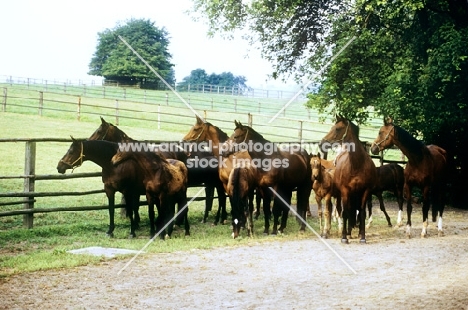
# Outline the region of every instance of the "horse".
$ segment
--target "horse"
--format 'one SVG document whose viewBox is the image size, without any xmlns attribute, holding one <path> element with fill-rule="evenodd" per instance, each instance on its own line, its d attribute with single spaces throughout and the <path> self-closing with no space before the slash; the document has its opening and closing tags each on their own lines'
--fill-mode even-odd
<svg viewBox="0 0 468 310">
<path fill-rule="evenodd" d="M 253 204 L 249 202 L 249 197 L 252 197 L 254 191 L 257 186 L 256 174 L 257 174 L 255 165 L 253 165 L 252 160 L 246 151 L 242 151 L 234 154 L 234 163 L 229 175 L 227 187 L 227 194 L 231 197 L 232 211 L 232 226 L 233 228 L 232 237 L 236 238 L 240 235 L 240 230 L 243 226 L 247 228 L 247 233 L 249 237 L 253 236 Z"/>
<path fill-rule="evenodd" d="M 312 168 L 312 164 L 317 162 L 320 161 L 320 166 L 315 167 L 318 168 L 321 166 L 322 166 L 327 169 L 333 169 L 335 168 L 334 161 L 321 158 L 320 154 L 314 155 L 315 154 L 311 154 L 310 160 L 311 166 Z M 320 219 L 322 215 L 322 211 L 321 208 L 318 208 L 318 215 Z M 312 170 L 312 184 L 313 184 L 315 180 L 314 173 Z M 308 212 L 307 216 L 311 216 L 310 211 L 309 209 Z M 334 210 L 335 213 L 336 209 L 336 207 Z M 315 171 L 318 172 L 318 171 L 319 170 Z"/>
<path fill-rule="evenodd" d="M 114 221 L 115 194 L 117 191 L 123 193 L 126 203 L 126 210 L 131 222 L 130 237 L 135 237 L 135 231 L 138 224 L 134 219 L 133 214 L 135 214 L 139 204 L 139 196 L 145 194 L 145 189 L 142 182 L 143 176 L 137 168 L 134 162 L 129 161 L 122 165 L 114 167 L 111 162 L 112 157 L 116 154 L 119 147 L 117 143 L 105 141 L 99 141 L 77 140 L 72 138 L 72 143 L 68 150 L 59 162 L 57 166 L 58 172 L 63 174 L 68 169 L 74 169 L 82 165 L 83 162 L 88 160 L 93 162 L 102 168 L 102 179 L 109 206 L 109 228 L 107 232 L 107 236 L 113 236 L 113 232 L 115 227 Z M 154 233 L 152 225 L 150 234 Z"/>
<path fill-rule="evenodd" d="M 209 167 L 205 169 L 199 169 L 193 164 L 193 160 L 211 160 L 210 153 L 199 151 L 197 153 L 193 152 L 189 153 L 182 149 L 179 151 L 175 151 L 159 148 L 157 146 L 153 149 L 159 154 L 169 159 L 176 159 L 185 163 L 188 169 L 188 186 L 199 186 L 203 184 L 205 187 L 205 211 L 203 219 L 204 224 L 207 220 L 208 214 L 212 207 L 214 192 L 215 187 L 218 192 L 218 198 L 220 207 L 216 215 L 214 223 L 216 225 L 219 221 L 221 216 L 221 221 L 226 220 L 227 216 L 225 209 L 226 202 L 226 198 L 223 191 L 221 182 L 216 178 L 217 170 Z M 104 140 L 114 142 L 139 142 L 128 136 L 124 131 L 123 131 L 111 123 L 106 122 L 101 116 L 101 124 L 87 140 Z M 134 216 L 139 220 L 138 208 Z M 220 210 L 224 211 L 221 214 Z"/>
<path fill-rule="evenodd" d="M 275 188 L 275 195 L 273 207 L 273 225 L 272 234 L 282 233 L 286 227 L 287 221 L 293 191 L 296 187 L 297 195 L 297 213 L 300 218 L 305 219 L 307 210 L 309 205 L 309 198 L 312 188 L 311 171 L 309 154 L 303 149 L 296 145 L 280 147 L 264 138 L 261 134 L 255 131 L 252 127 L 241 125 L 243 124 L 235 120 L 235 128 L 233 133 L 230 138 L 234 147 L 247 147 L 249 154 L 257 165 L 257 174 L 258 186 L 262 188 L 264 192 L 270 192 L 271 188 Z M 265 232 L 268 233 L 269 228 L 270 212 L 269 208 L 264 208 L 265 218 Z M 305 231 L 305 223 L 301 221 L 300 231 Z M 278 221 L 281 216 L 281 223 Z"/>
<path fill-rule="evenodd" d="M 376 168 L 374 163 L 359 139 L 359 127 L 346 118 L 337 115 L 335 125 L 331 128 L 329 132 L 320 142 L 320 147 L 324 150 L 337 145 L 341 146 L 341 151 L 335 160 L 336 164 L 334 178 L 335 184 L 340 193 L 342 208 L 343 225 L 341 243 L 349 243 L 348 236 L 351 238 L 352 229 L 356 222 L 356 214 L 359 210 L 359 233 L 360 243 L 366 243 L 365 232 L 365 225 L 366 213 L 365 206 L 376 181 Z"/>
<path fill-rule="evenodd" d="M 403 168 L 399 165 L 395 163 L 391 163 L 382 166 L 376 167 L 377 173 L 377 180 L 374 188 L 372 191 L 367 203 L 369 215 L 366 228 L 369 228 L 372 222 L 372 195 L 376 196 L 379 201 L 380 209 L 384 214 L 388 223 L 388 227 L 392 227 L 390 218 L 385 208 L 382 195 L 384 191 L 392 191 L 397 200 L 399 208 L 397 220 L 397 226 L 402 226 L 402 213 L 404 200 L 403 196 L 404 176 Z"/>
<path fill-rule="evenodd" d="M 321 235 L 324 239 L 329 237 L 331 226 L 331 217 L 333 212 L 336 211 L 338 215 L 337 217 L 339 222 L 339 228 L 341 228 L 341 201 L 339 198 L 339 192 L 334 183 L 334 174 L 335 172 L 333 164 L 331 169 L 324 166 L 331 162 L 321 159 L 320 152 L 316 155 L 312 155 L 310 161 L 312 172 L 311 176 L 313 184 L 312 187 L 318 207 L 320 222 L 321 223 L 322 215 L 322 200 L 325 199 L 325 223 L 323 229 L 321 225 L 320 226 L 322 230 Z M 332 197 L 337 198 L 336 208 L 333 208 L 332 201 Z"/>
<path fill-rule="evenodd" d="M 156 228 L 159 232 L 167 226 L 167 235 L 160 233 L 160 238 L 170 237 L 173 231 L 175 208 L 176 202 L 180 209 L 185 208 L 180 215 L 183 219 L 185 226 L 185 236 L 190 235 L 190 227 L 188 219 L 187 196 L 187 190 L 188 170 L 184 163 L 178 160 L 172 159 L 166 159 L 158 154 L 153 152 L 123 152 L 119 151 L 111 159 L 113 166 L 117 167 L 128 162 L 135 162 L 144 177 L 142 181 L 145 188 L 150 216 L 151 227 L 154 223 L 154 204 L 158 209 L 158 217 L 156 221 Z"/>
<path fill-rule="evenodd" d="M 194 144 L 198 150 L 203 146 L 207 147 L 218 161 L 218 177 L 222 184 L 225 191 L 222 191 L 218 190 L 218 197 L 225 196 L 225 192 L 227 193 L 227 186 L 230 174 L 233 167 L 233 154 L 227 155 L 221 155 L 220 148 L 229 138 L 227 134 L 218 127 L 208 122 L 204 122 L 200 117 L 196 116 L 196 122 L 189 130 L 187 134 L 183 137 L 182 142 Z M 219 205 L 218 214 L 220 209 L 222 210 L 223 214 L 227 214 L 225 203 Z M 264 197 L 264 208 L 269 207 L 270 203 Z M 260 203 L 259 192 L 257 192 L 257 210 Z M 253 196 L 249 196 L 249 204 L 253 205 Z"/>
<path fill-rule="evenodd" d="M 422 141 L 418 140 L 405 130 L 399 126 L 395 125 L 392 121 L 384 120 L 384 124 L 379 130 L 378 135 L 372 144 L 371 151 L 373 154 L 377 154 L 381 151 L 389 148 L 394 145 L 398 147 L 407 158 L 408 160 L 404 170 L 404 195 L 407 202 L 407 217 L 406 234 L 409 239 L 411 235 L 412 191 L 413 187 L 419 187 L 422 191 L 423 205 L 422 209 L 423 217 L 423 225 L 421 233 L 421 237 L 427 237 L 428 216 L 432 198 L 432 221 L 436 222 L 439 216 L 437 227 L 439 236 L 443 236 L 443 223 L 442 218 L 445 205 L 443 198 L 447 173 L 447 152 L 442 148 L 436 145 L 425 145 Z"/>
</svg>

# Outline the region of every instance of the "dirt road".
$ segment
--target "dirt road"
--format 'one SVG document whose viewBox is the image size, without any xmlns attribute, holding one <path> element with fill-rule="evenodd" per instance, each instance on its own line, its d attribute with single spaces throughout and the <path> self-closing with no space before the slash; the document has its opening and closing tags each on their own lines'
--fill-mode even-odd
<svg viewBox="0 0 468 310">
<path fill-rule="evenodd" d="M 429 226 L 430 237 L 423 239 L 417 237 L 421 226 L 415 223 L 414 238 L 406 240 L 402 228 L 396 230 L 394 238 L 381 239 L 376 236 L 369 236 L 367 244 L 359 244 L 356 239 L 347 245 L 341 244 L 339 239 L 326 240 L 333 251 L 316 238 L 290 242 L 277 241 L 266 244 L 256 244 L 254 240 L 244 247 L 207 250 L 140 256 L 119 274 L 129 260 L 110 260 L 98 266 L 89 266 L 71 269 L 24 274 L 0 280 L 1 301 L 0 308 L 13 309 L 227 309 L 445 309 L 468 309 L 468 224 L 465 212 L 446 210 L 445 237 L 437 237 L 434 225 Z"/>
</svg>

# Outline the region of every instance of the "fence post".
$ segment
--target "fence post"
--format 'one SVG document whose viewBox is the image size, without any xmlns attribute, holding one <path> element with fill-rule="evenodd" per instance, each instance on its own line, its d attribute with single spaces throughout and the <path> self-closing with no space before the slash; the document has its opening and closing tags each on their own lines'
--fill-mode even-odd
<svg viewBox="0 0 468 310">
<path fill-rule="evenodd" d="M 249 127 L 253 127 L 253 115 L 250 113 L 248 113 L 248 125 Z"/>
<path fill-rule="evenodd" d="M 119 124 L 119 106 L 118 99 L 116 99 L 115 104 L 115 108 L 116 108 L 115 112 L 115 116 L 116 122 L 115 120 L 117 127 Z"/>
<path fill-rule="evenodd" d="M 28 193 L 32 193 L 32 195 L 24 198 L 25 201 L 23 205 L 23 209 L 30 209 L 34 208 L 34 203 L 35 177 L 35 172 L 36 150 L 36 142 L 32 141 L 27 141 L 25 149 L 25 165 L 24 172 L 25 176 L 24 183 L 24 192 Z M 33 214 L 23 214 L 23 226 L 26 228 L 31 229 L 33 226 Z M 31 175 L 33 177 L 27 177 Z"/>
<path fill-rule="evenodd" d="M 207 120 L 207 110 L 204 110 L 204 119 Z"/>
<path fill-rule="evenodd" d="M 168 106 L 168 96 L 169 98 L 167 91 L 165 95 L 166 101 L 166 106 Z"/>
<path fill-rule="evenodd" d="M 3 95 L 2 110 L 4 112 L 6 112 L 7 95 L 7 89 L 5 86 L 3 89 Z"/>
<path fill-rule="evenodd" d="M 212 97 L 211 100 L 211 110 L 214 110 L 214 101 Z M 219 94 L 219 90 L 218 88 L 218 92 Z"/>
<path fill-rule="evenodd" d="M 236 113 L 237 111 L 237 99 L 234 99 L 234 109 Z"/>
<path fill-rule="evenodd" d="M 300 127 L 299 125 L 299 130 L 298 135 L 300 143 L 302 143 L 303 134 L 302 136 L 303 130 L 303 122 L 301 119 L 299 122 Z"/>
<path fill-rule="evenodd" d="M 42 116 L 43 106 L 43 92 L 41 91 L 39 91 L 39 116 Z"/>
<path fill-rule="evenodd" d="M 64 83 L 64 90 L 63 90 L 65 94 L 66 92 L 66 83 Z"/>
<path fill-rule="evenodd" d="M 106 96 L 105 86 L 102 87 L 102 93 L 104 99 Z"/>
<path fill-rule="evenodd" d="M 77 120 L 80 121 L 81 113 L 81 96 L 78 96 L 77 114 Z"/>
<path fill-rule="evenodd" d="M 123 91 L 123 99 L 126 100 L 126 88 L 124 88 Z"/>
<path fill-rule="evenodd" d="M 158 115 L 157 119 L 158 127 L 158 131 L 160 128 L 160 109 L 161 105 L 159 104 L 158 103 L 157 117 Z"/>
</svg>

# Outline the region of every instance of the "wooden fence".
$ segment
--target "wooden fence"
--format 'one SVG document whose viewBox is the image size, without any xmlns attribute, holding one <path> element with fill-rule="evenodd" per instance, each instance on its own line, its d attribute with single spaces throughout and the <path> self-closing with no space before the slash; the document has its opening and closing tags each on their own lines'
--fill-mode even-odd
<svg viewBox="0 0 468 310">
<path fill-rule="evenodd" d="M 23 191 L 19 192 L 0 192 L 0 198 L 11 197 L 23 199 L 21 201 L 7 202 L 0 203 L 0 206 L 13 205 L 23 205 L 22 209 L 6 211 L 0 212 L 0 217 L 19 215 L 23 215 L 23 226 L 27 228 L 33 228 L 34 213 L 41 213 L 71 211 L 87 211 L 108 209 L 108 205 L 94 206 L 58 207 L 50 208 L 35 208 L 36 199 L 44 197 L 65 196 L 80 196 L 104 193 L 103 189 L 84 191 L 38 192 L 35 191 L 35 185 L 37 181 L 48 180 L 63 180 L 79 178 L 93 178 L 101 176 L 101 172 L 65 174 L 50 174 L 44 175 L 36 174 L 36 147 L 37 143 L 55 142 L 71 143 L 70 139 L 44 138 L 40 139 L 0 139 L 0 143 L 15 142 L 25 142 L 24 173 L 21 175 L 0 176 L 0 180 L 23 179 Z M 388 162 L 395 162 L 404 163 L 404 161 L 398 161 L 384 160 L 382 153 L 381 156 L 372 156 L 379 159 L 382 164 Z M 203 200 L 207 197 L 196 197 L 195 200 Z M 125 206 L 116 204 L 116 208 L 121 208 Z M 162 141 L 154 141 L 159 143 Z M 145 205 L 145 202 L 140 203 Z"/>
</svg>

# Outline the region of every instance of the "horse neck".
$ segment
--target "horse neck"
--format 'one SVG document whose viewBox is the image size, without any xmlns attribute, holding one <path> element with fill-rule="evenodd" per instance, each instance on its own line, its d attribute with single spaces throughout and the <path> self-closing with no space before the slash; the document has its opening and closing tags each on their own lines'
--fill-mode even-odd
<svg viewBox="0 0 468 310">
<path fill-rule="evenodd" d="M 111 158 L 117 153 L 117 149 L 114 145 L 105 143 L 100 143 L 97 141 L 83 141 L 83 154 L 84 156 L 83 161 L 89 160 L 100 166 L 101 168 L 105 169 L 109 169 L 112 167 Z"/>
<path fill-rule="evenodd" d="M 422 142 L 418 140 L 405 131 L 403 134 L 404 130 L 398 127 L 395 127 L 395 133 L 393 141 L 394 145 L 396 145 L 408 159 L 409 164 L 414 164 L 418 163 L 422 161 L 424 157 L 425 150 L 427 150 L 426 146 L 422 144 Z M 404 137 L 403 139 L 398 138 L 400 137 Z"/>
<path fill-rule="evenodd" d="M 349 159 L 353 168 L 357 168 L 363 166 L 364 162 L 364 160 L 368 154 L 366 150 L 359 139 L 359 137 L 355 136 L 353 130 L 349 130 L 348 134 L 347 135 L 343 141 L 344 142 L 348 143 L 348 145 L 354 145 L 354 151 L 352 150 L 351 149 L 348 153 Z"/>
<path fill-rule="evenodd" d="M 227 134 L 217 127 L 213 126 L 215 130 L 216 134 L 214 136 L 210 136 L 207 140 L 211 140 L 212 142 L 212 150 L 213 154 L 217 159 L 220 156 L 219 151 L 221 144 L 225 143 L 229 138 Z M 208 142 L 210 141 L 205 141 Z"/>
</svg>

